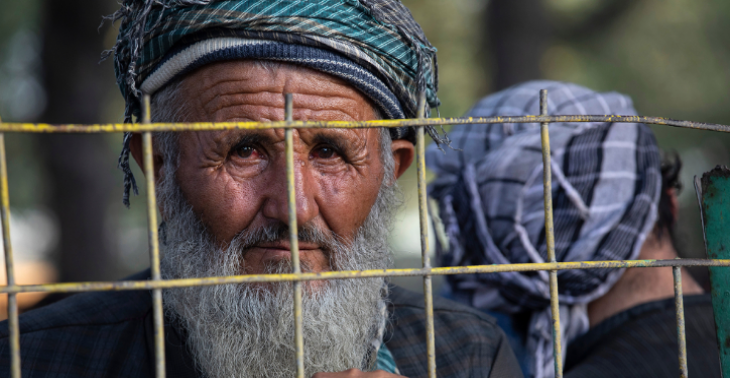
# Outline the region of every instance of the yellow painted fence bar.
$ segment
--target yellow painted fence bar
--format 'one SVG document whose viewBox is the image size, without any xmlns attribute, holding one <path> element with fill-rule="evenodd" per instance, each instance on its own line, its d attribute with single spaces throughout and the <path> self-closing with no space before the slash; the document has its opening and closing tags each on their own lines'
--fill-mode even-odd
<svg viewBox="0 0 730 378">
<path fill-rule="evenodd" d="M 296 209 L 296 187 L 295 183 L 296 175 L 294 162 L 293 143 L 293 129 L 290 128 L 285 130 L 287 186 L 288 210 L 291 256 L 293 274 L 301 274 L 299 249 L 298 248 L 298 229 Z M 297 378 L 305 378 L 304 361 L 303 327 L 302 310 L 302 290 L 301 281 L 294 282 L 293 304 L 295 327 L 295 338 Z M 293 98 L 292 94 L 285 94 L 285 118 L 287 122 L 293 122 Z"/>
<path fill-rule="evenodd" d="M 143 133 L 143 163 L 145 175 L 147 195 L 148 229 L 148 237 L 150 257 L 151 277 L 153 281 L 161 281 L 157 211 L 154 162 L 153 159 L 153 144 L 151 131 Z M 162 290 L 158 288 L 153 290 L 152 295 L 155 360 L 155 372 L 157 378 L 165 378 L 166 374 L 165 360 L 164 331 L 164 315 L 162 301 Z M 143 123 L 148 125 L 151 121 L 150 95 L 145 95 L 143 99 Z"/>
<path fill-rule="evenodd" d="M 678 120 L 658 117 L 608 115 L 562 115 L 555 116 L 483 117 L 413 119 L 395 120 L 355 121 L 351 122 L 341 121 L 319 122 L 315 121 L 273 122 L 230 122 L 214 123 L 210 122 L 194 123 L 160 123 L 144 124 L 122 123 L 82 125 L 76 124 L 64 124 L 60 125 L 21 123 L 0 123 L 0 132 L 55 133 L 99 133 L 122 132 L 167 131 L 195 131 L 241 129 L 251 130 L 256 129 L 289 128 L 351 128 L 404 127 L 479 124 L 512 123 L 599 122 L 628 123 L 643 123 L 722 132 L 730 132 L 730 126 L 726 125 Z"/>
<path fill-rule="evenodd" d="M 543 185 L 545 224 L 545 231 L 547 252 L 547 256 L 550 263 L 556 263 L 553 218 L 552 190 L 551 175 L 551 157 L 549 133 L 549 123 L 543 122 L 541 125 L 541 134 L 543 165 Z M 549 282 L 552 323 L 553 349 L 555 378 L 562 378 L 563 374 L 563 368 L 561 335 L 557 270 L 549 270 Z M 540 91 L 540 111 L 541 115 L 548 115 L 548 91 L 544 89 Z"/>
<path fill-rule="evenodd" d="M 688 378 L 687 350 L 686 347 L 686 334 L 683 299 L 683 294 L 681 272 L 681 267 L 673 267 L 674 288 L 675 296 L 675 304 L 678 339 L 678 355 L 680 378 Z"/>
<path fill-rule="evenodd" d="M 428 218 L 425 152 L 425 127 L 417 127 L 416 149 L 418 201 L 419 207 L 420 238 L 421 244 L 423 271 L 428 272 L 431 268 L 430 257 L 428 249 L 429 242 L 428 237 Z M 435 340 L 434 327 L 432 276 L 426 272 L 423 277 L 424 300 L 426 319 L 427 368 L 429 378 L 436 378 Z M 425 93 L 419 94 L 418 111 L 418 117 L 422 120 L 425 116 Z"/>
<path fill-rule="evenodd" d="M 118 291 L 129 290 L 149 290 L 159 288 L 163 289 L 183 287 L 262 282 L 311 281 L 338 279 L 349 279 L 383 277 L 398 277 L 434 275 L 479 274 L 487 273 L 587 269 L 644 268 L 681 266 L 730 267 L 730 260 L 688 259 L 671 259 L 667 260 L 644 260 L 596 261 L 510 264 L 446 267 L 437 267 L 426 270 L 422 268 L 404 269 L 388 269 L 353 271 L 334 271 L 313 273 L 267 274 L 175 279 L 156 281 L 132 281 L 90 282 L 0 286 L 0 293 L 53 292 Z"/>
<path fill-rule="evenodd" d="M 7 282 L 8 286 L 15 285 L 14 266 L 13 254 L 10 236 L 10 214 L 7 165 L 4 134 L 0 133 L 0 202 L 1 208 L 0 217 L 2 221 L 3 244 L 5 257 L 5 262 Z M 18 312 L 17 294 L 13 293 L 8 293 L 7 304 L 10 352 L 10 374 L 11 378 L 21 378 L 20 361 L 19 326 Z"/>
</svg>

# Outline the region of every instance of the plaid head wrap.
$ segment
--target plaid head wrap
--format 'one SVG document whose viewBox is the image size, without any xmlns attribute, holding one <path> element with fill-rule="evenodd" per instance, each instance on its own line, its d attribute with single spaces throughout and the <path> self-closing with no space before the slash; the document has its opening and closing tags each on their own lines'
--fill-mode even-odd
<svg viewBox="0 0 730 378">
<path fill-rule="evenodd" d="M 344 79 L 365 93 L 383 111 L 385 118 L 415 118 L 417 111 L 417 99 L 420 93 L 426 93 L 427 113 L 439 106 L 436 50 L 429 42 L 407 8 L 398 0 L 123 0 L 120 10 L 107 18 L 112 21 L 122 20 L 116 45 L 104 57 L 113 55 L 118 85 L 126 101 L 125 122 L 132 122 L 132 116 L 139 116 L 141 94 L 159 89 L 168 82 L 206 63 L 217 60 L 242 59 L 270 59 L 300 64 L 329 73 Z M 128 206 L 130 189 L 137 193 L 136 184 L 129 168 L 129 147 L 130 135 L 126 133 L 119 165 L 125 174 L 125 188 L 124 203 Z M 393 138 L 414 140 L 414 134 L 409 127 L 391 130 Z M 442 140 L 432 127 L 427 131 L 438 143 Z M 180 56 L 187 56 L 181 67 Z"/>
<path fill-rule="evenodd" d="M 432 146 L 427 150 L 427 165 L 438 175 L 430 186 L 430 194 L 438 200 L 450 247 L 448 252 L 440 251 L 440 263 L 445 266 L 483 265 L 513 263 L 541 263 L 547 260 L 545 235 L 540 124 L 493 124 L 456 127 L 449 133 L 456 149 L 443 152 Z M 556 256 L 559 261 L 623 260 L 636 258 L 647 235 L 654 227 L 661 188 L 660 155 L 653 133 L 645 124 L 585 123 L 555 123 L 550 125 L 552 184 Z M 448 284 L 457 299 L 479 308 L 506 312 L 531 314 L 527 343 L 532 377 L 554 377 L 548 272 L 504 272 L 506 273 L 448 276 Z M 598 93 L 573 84 L 537 80 L 519 85 L 482 99 L 467 115 L 476 117 L 499 116 L 518 116 L 539 114 L 539 89 L 549 90 L 548 108 L 551 115 L 636 114 L 629 97 L 616 93 Z M 588 330 L 586 303 L 608 292 L 624 270 L 588 270 L 565 270 L 558 273 L 561 326 L 563 346 Z"/>
</svg>

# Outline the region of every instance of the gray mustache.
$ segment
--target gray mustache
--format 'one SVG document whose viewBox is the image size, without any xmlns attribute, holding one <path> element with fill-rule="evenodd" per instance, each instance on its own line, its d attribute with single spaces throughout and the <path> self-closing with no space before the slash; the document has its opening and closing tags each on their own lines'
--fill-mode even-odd
<svg viewBox="0 0 730 378">
<path fill-rule="evenodd" d="M 263 243 L 272 243 L 289 241 L 290 237 L 290 230 L 288 225 L 282 222 L 277 222 L 265 226 L 245 229 L 238 233 L 231 242 L 231 248 L 244 252 Z M 311 224 L 307 224 L 298 228 L 298 242 L 317 243 L 328 253 L 344 246 L 339 236 L 330 231 L 323 230 Z"/>
</svg>

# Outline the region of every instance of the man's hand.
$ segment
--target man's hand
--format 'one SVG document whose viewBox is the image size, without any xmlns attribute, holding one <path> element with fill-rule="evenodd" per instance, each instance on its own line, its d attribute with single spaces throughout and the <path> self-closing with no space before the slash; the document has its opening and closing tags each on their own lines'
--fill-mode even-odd
<svg viewBox="0 0 730 378">
<path fill-rule="evenodd" d="M 312 376 L 312 378 L 392 378 L 399 377 L 406 378 L 399 375 L 388 373 L 382 370 L 378 370 L 373 372 L 363 372 L 358 369 L 350 369 L 344 372 L 330 373 L 317 373 Z"/>
</svg>

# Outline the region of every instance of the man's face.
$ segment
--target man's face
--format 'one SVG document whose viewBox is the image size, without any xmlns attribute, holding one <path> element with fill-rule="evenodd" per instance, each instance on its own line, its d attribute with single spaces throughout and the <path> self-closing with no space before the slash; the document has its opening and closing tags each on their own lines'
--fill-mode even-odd
<svg viewBox="0 0 730 378">
<path fill-rule="evenodd" d="M 168 136 L 162 135 L 157 146 L 166 152 L 155 151 L 156 177 L 160 208 L 167 225 L 160 270 L 165 278 L 224 276 L 245 273 L 275 273 L 291 271 L 288 235 L 288 210 L 284 134 L 283 130 L 237 131 L 185 133 L 175 139 L 177 153 L 170 152 Z M 393 180 L 407 168 L 413 157 L 413 146 L 407 141 L 382 142 L 382 129 L 294 130 L 294 164 L 301 261 L 304 268 L 311 271 L 385 269 L 391 256 L 385 239 L 399 193 Z M 225 285 L 182 288 L 165 291 L 164 305 L 187 331 L 187 341 L 199 367 L 210 377 L 257 376 L 289 377 L 295 375 L 294 354 L 293 290 L 290 283 Z M 371 104 L 354 89 L 331 77 L 310 70 L 284 65 L 268 69 L 251 61 L 213 64 L 188 76 L 178 87 L 183 99 L 167 106 L 181 110 L 183 121 L 267 121 L 284 119 L 284 93 L 293 93 L 295 120 L 368 120 L 376 117 Z M 372 368 L 387 318 L 385 297 L 388 289 L 383 278 L 307 282 L 301 301 L 307 377 L 317 372 Z M 130 145 L 136 160 L 141 163 L 141 140 L 137 136 Z M 391 146 L 384 155 L 380 145 Z"/>
<path fill-rule="evenodd" d="M 219 246 L 225 246 L 244 229 L 256 229 L 288 222 L 285 130 L 229 130 L 210 132 L 185 132 L 179 136 L 179 162 L 176 178 L 185 198 Z M 185 78 L 180 87 L 184 117 L 187 122 L 274 121 L 284 120 L 284 93 L 293 93 L 294 119 L 316 121 L 363 121 L 377 118 L 372 104 L 358 91 L 339 79 L 308 69 L 284 64 L 272 67 L 249 61 L 236 61 L 208 65 Z M 381 157 L 380 129 L 310 129 L 293 131 L 297 224 L 333 233 L 346 243 L 351 241 L 371 210 L 384 179 L 384 169 Z M 288 240 L 258 244 L 245 253 L 245 274 L 263 273 L 266 267 L 289 258 L 291 249 Z M 317 243 L 303 242 L 299 245 L 302 264 L 315 272 L 329 269 L 326 252 Z M 392 148 L 395 164 L 395 173 L 398 177 L 413 160 L 413 147 L 408 141 L 394 141 Z M 140 162 L 139 149 L 133 146 L 134 157 Z M 158 176 L 165 173 L 159 169 L 161 155 L 157 155 Z"/>
</svg>

